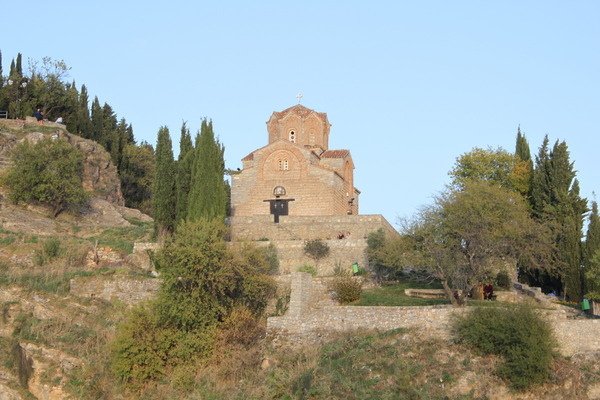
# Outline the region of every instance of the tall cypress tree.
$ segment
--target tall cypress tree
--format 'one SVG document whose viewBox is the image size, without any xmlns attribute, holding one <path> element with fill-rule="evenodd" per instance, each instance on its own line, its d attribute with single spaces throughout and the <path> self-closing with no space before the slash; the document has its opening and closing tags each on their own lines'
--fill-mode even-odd
<svg viewBox="0 0 600 400">
<path fill-rule="evenodd" d="M 186 219 L 188 208 L 188 204 L 191 181 L 192 171 L 194 163 L 194 148 L 188 126 L 184 121 L 181 128 L 180 148 L 177 166 L 176 186 L 177 198 L 177 202 L 176 219 L 177 223 Z"/>
<path fill-rule="evenodd" d="M 600 218 L 598 212 L 598 206 L 596 201 L 593 201 L 590 215 L 589 216 L 589 222 L 586 237 L 583 255 L 583 261 L 584 269 L 591 267 L 591 261 L 594 256 L 600 249 Z M 600 288 L 595 288 L 586 283 L 584 286 L 584 293 L 590 292 L 595 290 L 599 290 Z"/>
<path fill-rule="evenodd" d="M 23 76 L 22 63 L 22 54 L 20 53 L 18 53 L 16 58 L 15 71 L 19 78 Z"/>
<path fill-rule="evenodd" d="M 549 189 L 546 203 L 542 208 L 547 220 L 551 222 L 551 226 L 555 234 L 559 257 L 564 266 L 562 277 L 562 290 L 565 297 L 572 301 L 579 301 L 582 296 L 582 280 L 581 259 L 582 255 L 581 238 L 583 222 L 583 214 L 587 211 L 586 200 L 580 197 L 578 182 L 575 178 L 576 174 L 570 159 L 567 143 L 556 141 L 549 155 L 547 182 Z"/>
<path fill-rule="evenodd" d="M 85 138 L 92 138 L 92 129 L 89 106 L 89 99 L 87 89 L 85 85 L 82 85 L 80 91 L 77 112 L 77 128 L 75 132 L 81 136 Z"/>
<path fill-rule="evenodd" d="M 100 104 L 97 95 L 92 102 L 91 111 L 91 132 L 90 139 L 102 144 L 102 137 L 104 130 L 104 123 L 103 110 Z"/>
<path fill-rule="evenodd" d="M 173 232 L 175 224 L 175 208 L 176 204 L 175 185 L 175 168 L 172 149 L 172 143 L 168 128 L 163 126 L 159 130 L 157 139 L 156 154 L 156 169 L 155 178 L 153 186 L 153 210 L 155 233 L 159 235 Z"/>
<path fill-rule="evenodd" d="M 527 140 L 525 136 L 521 131 L 519 125 L 518 129 L 515 150 L 515 155 L 517 158 L 517 162 L 514 168 L 519 168 L 523 173 L 527 175 L 526 182 L 526 188 L 520 192 L 531 202 L 532 197 L 533 179 L 533 162 L 531 158 L 530 148 Z"/>
<path fill-rule="evenodd" d="M 550 181 L 550 159 L 548 147 L 549 142 L 547 134 L 546 135 L 536 157 L 535 167 L 533 175 L 531 202 L 534 216 L 540 219 L 543 215 L 545 206 L 549 204 L 552 191 Z"/>
<path fill-rule="evenodd" d="M 224 147 L 215 139 L 212 124 L 205 119 L 202 121 L 201 128 L 195 151 L 195 156 L 189 200 L 187 219 L 192 221 L 202 218 L 223 218 L 226 214 L 226 204 L 227 200 L 226 191 L 224 180 Z"/>
</svg>

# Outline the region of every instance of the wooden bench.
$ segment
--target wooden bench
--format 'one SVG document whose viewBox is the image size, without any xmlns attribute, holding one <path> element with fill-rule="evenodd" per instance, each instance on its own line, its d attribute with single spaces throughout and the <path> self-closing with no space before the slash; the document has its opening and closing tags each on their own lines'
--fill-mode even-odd
<svg viewBox="0 0 600 400">
<path fill-rule="evenodd" d="M 446 294 L 443 289 L 405 289 L 405 293 L 407 296 L 428 299 L 446 299 Z"/>
<path fill-rule="evenodd" d="M 8 111 L 0 110 L 0 118 L 8 119 Z"/>
</svg>

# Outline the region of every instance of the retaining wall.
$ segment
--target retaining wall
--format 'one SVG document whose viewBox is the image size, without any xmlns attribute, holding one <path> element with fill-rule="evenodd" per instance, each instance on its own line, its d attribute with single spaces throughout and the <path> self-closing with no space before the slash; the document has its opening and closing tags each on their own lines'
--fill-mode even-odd
<svg viewBox="0 0 600 400">
<path fill-rule="evenodd" d="M 267 323 L 267 332 L 273 340 L 283 339 L 289 342 L 317 340 L 325 332 L 348 332 L 360 329 L 390 330 L 396 328 L 416 328 L 420 335 L 433 335 L 444 338 L 449 338 L 450 324 L 453 316 L 467 312 L 470 308 L 455 308 L 451 306 L 387 307 L 338 306 L 324 300 L 328 296 L 326 285 L 319 281 L 313 281 L 312 277 L 305 273 L 292 273 L 290 305 L 286 314 L 279 317 L 269 317 Z M 571 310 L 560 307 L 554 310 L 540 310 L 553 327 L 562 354 L 569 356 L 573 354 L 600 351 L 600 319 L 573 319 Z"/>
</svg>

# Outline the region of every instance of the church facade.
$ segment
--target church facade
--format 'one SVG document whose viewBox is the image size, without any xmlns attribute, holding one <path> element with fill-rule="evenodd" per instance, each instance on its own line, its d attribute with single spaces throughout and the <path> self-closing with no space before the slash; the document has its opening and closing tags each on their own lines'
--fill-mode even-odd
<svg viewBox="0 0 600 400">
<path fill-rule="evenodd" d="M 359 191 L 354 186 L 354 164 L 349 150 L 342 150 L 329 149 L 330 124 L 325 113 L 314 111 L 299 104 L 279 112 L 274 112 L 267 122 L 268 144 L 250 153 L 242 159 L 243 167 L 238 173 L 232 175 L 231 201 L 231 217 L 244 217 L 274 214 L 276 223 L 280 215 L 305 216 L 357 215 L 359 210 Z"/>
</svg>

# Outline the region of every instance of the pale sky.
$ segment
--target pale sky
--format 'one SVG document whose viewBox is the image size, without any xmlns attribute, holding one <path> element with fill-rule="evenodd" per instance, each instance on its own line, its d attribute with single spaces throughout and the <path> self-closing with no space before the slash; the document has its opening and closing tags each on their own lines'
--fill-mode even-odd
<svg viewBox="0 0 600 400">
<path fill-rule="evenodd" d="M 296 104 L 296 94 L 303 93 L 302 105 L 327 114 L 331 124 L 330 149 L 350 149 L 355 163 L 355 184 L 361 192 L 361 214 L 383 214 L 392 224 L 411 215 L 444 188 L 456 157 L 476 147 L 502 147 L 512 152 L 519 123 L 535 155 L 544 136 L 567 141 L 584 196 L 600 191 L 600 169 L 597 162 L 600 146 L 600 1 L 344 1 L 280 1 L 158 2 L 115 0 L 92 2 L 54 0 L 49 3 L 35 0 L 22 7 L 4 7 L 0 36 L 4 74 L 19 51 L 26 69 L 28 57 L 37 61 L 46 56 L 65 61 L 78 87 L 85 82 L 92 100 L 95 94 L 133 125 L 136 140 L 155 143 L 159 126 L 168 125 L 174 144 L 178 146 L 181 123 L 186 120 L 194 135 L 203 117 L 212 118 L 215 132 L 225 146 L 227 168 L 241 167 L 241 157 L 267 143 L 266 121 L 272 113 Z"/>
</svg>

